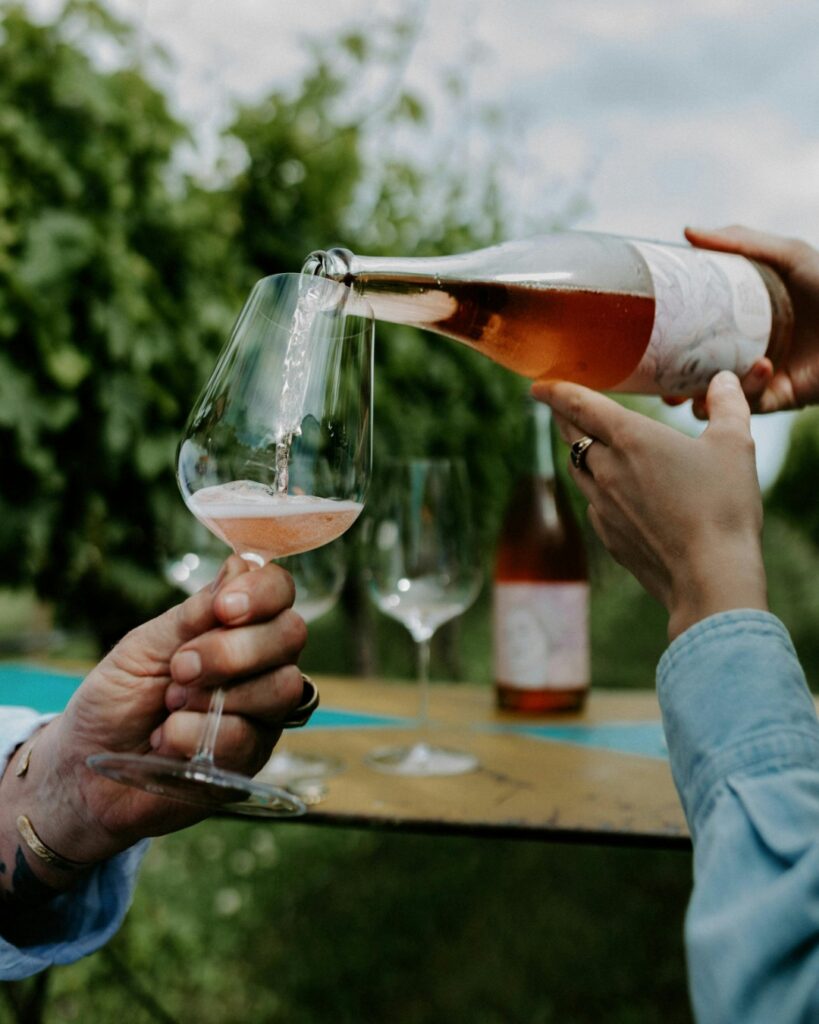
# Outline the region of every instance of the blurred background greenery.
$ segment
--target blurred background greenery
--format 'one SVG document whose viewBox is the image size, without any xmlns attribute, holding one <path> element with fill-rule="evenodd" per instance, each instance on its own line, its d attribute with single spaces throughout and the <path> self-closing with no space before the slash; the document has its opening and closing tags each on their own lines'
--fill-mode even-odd
<svg viewBox="0 0 819 1024">
<path fill-rule="evenodd" d="M 163 574 L 167 560 L 187 547 L 192 526 L 173 482 L 174 451 L 183 422 L 251 284 L 262 275 L 297 269 L 308 251 L 336 243 L 364 253 L 446 253 L 490 243 L 502 237 L 507 202 L 490 155 L 466 168 L 456 157 L 413 161 L 389 140 L 424 133 L 429 111 L 400 85 L 374 98 L 369 115 L 348 121 L 346 99 L 364 65 L 399 66 L 414 32 L 411 22 L 380 23 L 314 47 L 310 71 L 292 88 L 235 111 L 218 173 L 205 183 L 181 172 L 174 156 L 188 132 L 146 73 L 134 31 L 94 0 L 70 0 L 55 21 L 35 23 L 21 4 L 0 2 L 0 588 L 0 642 L 7 653 L 49 643 L 53 655 L 94 657 L 133 625 L 178 599 Z M 689 1020 L 680 934 L 691 869 L 687 854 L 375 834 L 218 821 L 153 844 L 130 920 L 108 950 L 26 986 L 3 986 L 0 1021 L 105 1021 L 126 1013 L 132 1021 L 440 1022 L 640 1022 Z M 405 328 L 378 326 L 375 463 L 386 453 L 465 455 L 479 507 L 480 557 L 489 566 L 499 519 L 517 463 L 518 401 L 526 384 L 468 350 Z M 806 412 L 797 422 L 786 462 L 768 500 L 766 541 L 773 607 L 791 629 L 811 679 L 819 666 L 818 505 L 812 496 L 819 446 L 819 415 Z M 589 540 L 593 575 L 593 686 L 651 686 L 666 627 L 660 609 Z M 375 617 L 360 594 L 354 536 L 348 542 L 353 567 L 340 605 L 313 627 L 303 666 L 317 672 L 375 671 L 394 677 L 412 676 L 411 642 L 402 627 Z M 488 588 L 462 620 L 441 630 L 433 648 L 433 676 L 490 684 Z M 572 224 L 574 204 L 529 224 L 532 233 Z M 454 104 L 464 84 L 456 74 L 447 85 Z"/>
<path fill-rule="evenodd" d="M 373 142 L 372 132 L 424 132 L 425 110 L 404 92 L 378 97 L 370 120 L 345 121 L 345 100 L 365 62 L 396 62 L 409 44 L 410 25 L 392 24 L 366 36 L 349 34 L 316 50 L 311 69 L 292 92 L 276 92 L 254 106 L 239 109 L 224 138 L 226 157 L 221 172 L 207 186 L 178 171 L 173 157 L 187 130 L 170 115 L 166 100 L 145 76 L 134 31 L 91 0 L 71 0 L 54 24 L 34 24 L 20 5 L 4 4 L 0 53 L 0 401 L 0 551 L 4 583 L 28 586 L 52 606 L 58 622 L 104 647 L 169 600 L 162 563 L 184 544 L 190 522 L 173 482 L 174 451 L 184 420 L 252 283 L 266 274 L 297 270 L 309 251 L 335 243 L 366 252 L 447 252 L 493 241 L 500 235 L 504 209 L 489 166 L 470 174 L 468 198 L 460 167 L 414 165 Z M 430 346 L 415 331 L 384 327 L 379 333 L 376 452 L 466 452 L 476 490 L 483 494 L 483 539 L 492 538 L 510 474 L 502 438 L 512 396 L 523 384 L 467 350 L 446 344 Z M 118 54 L 118 71 L 101 71 L 88 54 L 104 44 Z M 446 431 L 435 413 L 448 409 Z"/>
</svg>

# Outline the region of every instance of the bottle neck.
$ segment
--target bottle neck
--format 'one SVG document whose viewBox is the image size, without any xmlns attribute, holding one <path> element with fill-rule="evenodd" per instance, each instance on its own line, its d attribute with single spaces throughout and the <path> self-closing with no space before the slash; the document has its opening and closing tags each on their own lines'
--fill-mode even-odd
<svg viewBox="0 0 819 1024">
<path fill-rule="evenodd" d="M 428 259 L 413 257 L 379 257 L 359 256 L 341 247 L 312 252 L 305 261 L 301 272 L 327 278 L 348 286 L 354 295 L 365 299 L 377 320 L 423 327 L 445 320 L 457 311 L 457 302 L 452 296 L 438 288 L 440 281 L 460 261 L 461 257 L 439 257 Z"/>
<path fill-rule="evenodd" d="M 403 287 L 408 281 L 423 282 L 428 285 L 437 286 L 441 279 L 468 279 L 481 265 L 486 254 L 501 251 L 503 247 L 449 255 L 428 257 L 367 256 L 356 254 L 342 246 L 325 250 L 317 250 L 309 254 L 303 266 L 303 272 L 328 278 L 367 290 L 388 291 L 396 287 Z M 492 277 L 492 271 L 484 267 L 482 277 Z M 498 272 L 498 266 L 493 266 L 494 272 Z"/>
<path fill-rule="evenodd" d="M 327 250 L 315 250 L 307 256 L 302 267 L 302 273 L 310 275 L 328 278 L 348 285 L 353 274 L 352 263 L 356 258 L 350 250 L 340 247 Z"/>
</svg>

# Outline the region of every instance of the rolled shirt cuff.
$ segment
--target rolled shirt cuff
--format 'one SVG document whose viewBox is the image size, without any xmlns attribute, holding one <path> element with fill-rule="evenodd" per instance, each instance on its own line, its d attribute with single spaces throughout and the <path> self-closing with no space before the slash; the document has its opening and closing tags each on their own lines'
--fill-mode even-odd
<svg viewBox="0 0 819 1024">
<path fill-rule="evenodd" d="M 148 839 L 143 841 L 89 870 L 74 888 L 56 897 L 46 907 L 39 907 L 27 922 L 28 939 L 25 946 L 19 946 L 0 935 L 0 980 L 15 980 L 30 976 L 52 965 L 72 963 L 104 945 L 118 930 L 130 906 L 140 864 L 149 844 Z M 55 716 L 39 714 L 31 709 L 3 707 L 0 711 L 0 776 L 15 749 Z"/>
<path fill-rule="evenodd" d="M 819 723 L 805 677 L 787 630 L 773 614 L 756 610 L 735 610 L 715 615 L 699 622 L 675 639 L 661 658 L 657 672 L 657 684 L 672 772 L 694 838 L 699 824 L 708 813 L 721 783 L 736 773 L 750 775 L 793 767 L 814 767 L 819 763 Z"/>
</svg>

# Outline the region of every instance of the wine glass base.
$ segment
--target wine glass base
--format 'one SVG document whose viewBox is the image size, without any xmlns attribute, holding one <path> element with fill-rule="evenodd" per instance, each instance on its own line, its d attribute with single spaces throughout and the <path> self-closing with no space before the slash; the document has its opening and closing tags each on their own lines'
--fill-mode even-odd
<svg viewBox="0 0 819 1024">
<path fill-rule="evenodd" d="M 153 794 L 208 808 L 215 811 L 262 817 L 279 817 L 300 815 L 306 813 L 306 805 L 300 798 L 285 789 L 210 765 L 151 755 L 102 753 L 90 756 L 86 762 L 92 770 L 112 780 L 139 788 Z"/>
<path fill-rule="evenodd" d="M 285 786 L 298 781 L 330 778 L 342 772 L 344 767 L 343 762 L 336 758 L 304 754 L 296 754 L 286 750 L 275 752 L 255 779 Z"/>
<path fill-rule="evenodd" d="M 422 743 L 418 743 L 411 746 L 378 748 L 367 755 L 364 760 L 370 768 L 385 773 L 418 777 L 459 775 L 476 770 L 479 766 L 478 758 L 467 752 L 454 750 Z"/>
</svg>

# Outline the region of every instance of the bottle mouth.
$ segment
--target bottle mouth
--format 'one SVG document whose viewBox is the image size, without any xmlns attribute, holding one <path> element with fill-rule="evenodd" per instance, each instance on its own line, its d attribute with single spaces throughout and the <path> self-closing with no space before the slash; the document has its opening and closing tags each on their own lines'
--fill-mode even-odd
<svg viewBox="0 0 819 1024">
<path fill-rule="evenodd" d="M 305 260 L 302 269 L 302 273 L 314 276 L 328 278 L 349 285 L 351 281 L 351 266 L 354 254 L 349 250 L 341 247 L 336 247 L 328 250 L 317 250 L 310 253 Z"/>
</svg>

